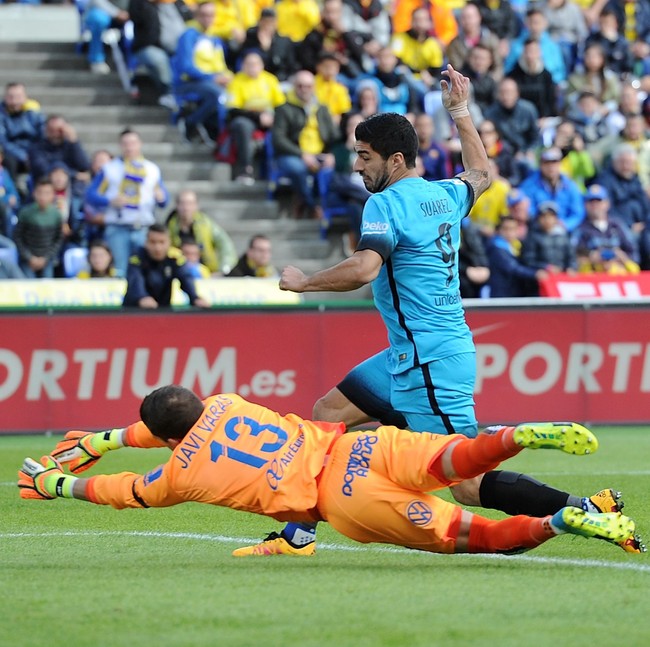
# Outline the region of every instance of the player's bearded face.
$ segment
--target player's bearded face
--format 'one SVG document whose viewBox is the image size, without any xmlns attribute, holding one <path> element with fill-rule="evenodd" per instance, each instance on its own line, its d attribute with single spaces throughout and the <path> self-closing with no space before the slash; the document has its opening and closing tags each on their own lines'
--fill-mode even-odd
<svg viewBox="0 0 650 647">
<path fill-rule="evenodd" d="M 366 169 L 362 174 L 362 179 L 367 190 L 371 193 L 376 193 L 380 192 L 388 186 L 390 179 L 387 162 L 384 161 L 379 169 L 375 170 Z"/>
<path fill-rule="evenodd" d="M 353 171 L 359 173 L 366 188 L 369 192 L 374 193 L 380 192 L 390 184 L 390 174 L 388 160 L 384 160 L 369 144 L 358 140 L 355 145 L 355 150 L 358 156 L 353 166 Z"/>
</svg>

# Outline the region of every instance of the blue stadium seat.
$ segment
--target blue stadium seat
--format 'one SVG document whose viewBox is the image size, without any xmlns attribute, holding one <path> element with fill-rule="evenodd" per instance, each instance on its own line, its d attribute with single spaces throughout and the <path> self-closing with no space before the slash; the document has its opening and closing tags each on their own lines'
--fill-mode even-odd
<svg viewBox="0 0 650 647">
<path fill-rule="evenodd" d="M 66 278 L 74 278 L 81 270 L 89 268 L 87 259 L 88 255 L 88 251 L 86 248 L 78 247 L 73 247 L 66 249 L 63 255 L 63 264 L 64 274 Z"/>
<path fill-rule="evenodd" d="M 16 247 L 0 247 L 0 257 L 3 261 L 7 261 L 14 264 L 14 265 L 18 265 L 18 253 Z"/>
<path fill-rule="evenodd" d="M 272 140 L 272 132 L 268 131 L 265 136 L 264 143 L 264 174 L 268 184 L 268 198 L 272 200 L 276 197 L 277 190 L 279 186 L 291 187 L 291 182 L 289 178 L 281 173 L 274 158 L 274 152 Z"/>
<path fill-rule="evenodd" d="M 334 171 L 330 167 L 319 171 L 316 175 L 316 180 L 322 208 L 323 212 L 323 216 L 320 222 L 320 234 L 322 239 L 326 239 L 330 227 L 332 223 L 333 218 L 338 217 L 349 217 L 349 208 L 344 205 L 340 205 L 330 206 L 328 201 L 330 184 Z"/>
</svg>

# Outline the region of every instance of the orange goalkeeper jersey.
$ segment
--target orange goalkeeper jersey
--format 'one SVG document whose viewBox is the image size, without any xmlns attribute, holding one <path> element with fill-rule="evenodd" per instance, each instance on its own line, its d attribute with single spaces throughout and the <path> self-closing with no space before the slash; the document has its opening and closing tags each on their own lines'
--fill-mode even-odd
<svg viewBox="0 0 650 647">
<path fill-rule="evenodd" d="M 119 508 L 132 507 L 161 507 L 191 501 L 213 504 L 271 516 L 279 520 L 314 520 L 320 518 L 315 510 L 318 495 L 316 478 L 320 473 L 333 443 L 344 431 L 344 424 L 306 421 L 294 414 L 283 416 L 262 406 L 250 403 L 235 394 L 221 394 L 205 399 L 203 415 L 173 452 L 169 461 L 144 475 L 129 473 L 96 476 L 89 479 L 86 493 L 90 501 Z"/>
</svg>

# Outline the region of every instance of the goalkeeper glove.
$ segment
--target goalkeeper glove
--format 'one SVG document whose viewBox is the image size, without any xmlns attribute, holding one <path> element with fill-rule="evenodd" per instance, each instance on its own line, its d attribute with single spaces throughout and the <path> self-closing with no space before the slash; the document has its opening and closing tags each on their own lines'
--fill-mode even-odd
<svg viewBox="0 0 650 647">
<path fill-rule="evenodd" d="M 57 444 L 51 456 L 62 463 L 68 463 L 69 470 L 74 474 L 81 473 L 93 466 L 106 452 L 124 447 L 123 438 L 124 429 L 114 429 L 106 432 L 97 432 L 71 431 L 67 432 L 63 440 Z"/>
<path fill-rule="evenodd" d="M 18 484 L 21 498 L 43 500 L 53 499 L 58 497 L 73 498 L 72 490 L 76 477 L 64 474 L 60 464 L 50 456 L 43 456 L 40 463 L 30 458 L 25 458 L 21 469 L 18 473 Z"/>
</svg>

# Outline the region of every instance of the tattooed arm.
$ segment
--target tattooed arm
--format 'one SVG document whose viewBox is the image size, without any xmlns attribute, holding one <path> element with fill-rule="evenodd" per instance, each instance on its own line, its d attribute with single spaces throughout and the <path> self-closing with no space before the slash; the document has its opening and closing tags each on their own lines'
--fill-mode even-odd
<svg viewBox="0 0 650 647">
<path fill-rule="evenodd" d="M 456 177 L 463 179 L 472 187 L 474 196 L 474 204 L 482 193 L 488 189 L 491 183 L 491 177 L 489 171 L 487 170 L 470 169 L 469 171 L 465 171 L 457 175 Z"/>
</svg>

